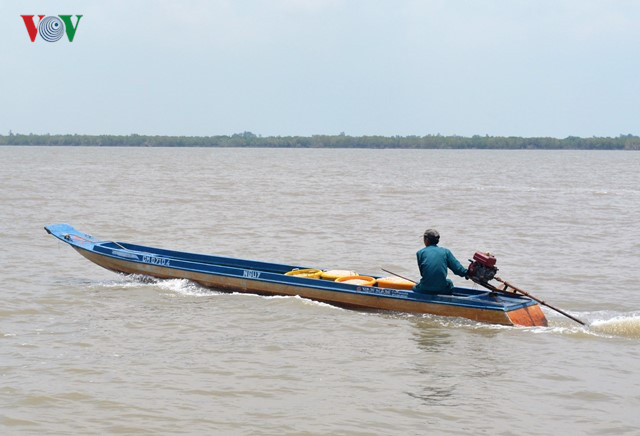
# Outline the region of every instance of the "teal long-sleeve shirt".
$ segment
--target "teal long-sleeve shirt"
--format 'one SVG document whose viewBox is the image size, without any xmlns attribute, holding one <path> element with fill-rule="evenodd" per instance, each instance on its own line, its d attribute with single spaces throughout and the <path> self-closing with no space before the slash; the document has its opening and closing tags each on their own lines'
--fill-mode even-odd
<svg viewBox="0 0 640 436">
<path fill-rule="evenodd" d="M 417 252 L 417 259 L 418 265 L 421 275 L 421 280 L 414 288 L 414 292 L 429 293 L 449 293 L 453 287 L 453 282 L 447 278 L 447 270 L 451 269 L 454 274 L 464 277 L 467 273 L 467 269 L 457 260 L 449 249 L 434 245 L 430 245 L 423 248 Z"/>
</svg>

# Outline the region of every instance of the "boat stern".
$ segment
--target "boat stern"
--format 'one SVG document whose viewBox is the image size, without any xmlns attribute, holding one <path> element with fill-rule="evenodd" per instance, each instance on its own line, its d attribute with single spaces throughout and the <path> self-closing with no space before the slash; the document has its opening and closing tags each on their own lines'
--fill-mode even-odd
<svg viewBox="0 0 640 436">
<path fill-rule="evenodd" d="M 542 326 L 546 327 L 548 323 L 546 318 L 539 304 L 533 304 L 528 306 L 527 306 L 507 312 L 507 315 L 512 324 L 516 326 L 523 326 L 527 327 Z"/>
</svg>

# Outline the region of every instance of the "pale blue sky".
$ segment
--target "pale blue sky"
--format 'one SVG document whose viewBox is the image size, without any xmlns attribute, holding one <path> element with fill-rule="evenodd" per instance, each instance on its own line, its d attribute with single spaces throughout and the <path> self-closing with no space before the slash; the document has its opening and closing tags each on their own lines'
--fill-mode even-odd
<svg viewBox="0 0 640 436">
<path fill-rule="evenodd" d="M 429 134 L 545 136 L 615 136 L 629 133 L 640 134 L 640 0 L 464 1 L 357 0 L 59 1 L 1 0 L 0 18 L 3 31 L 0 41 L 0 132 L 101 134 L 214 135 L 250 131 L 264 136 L 329 134 L 370 135 L 424 135 Z M 20 14 L 84 14 L 72 44 L 65 37 L 56 43 L 30 39 Z"/>
</svg>

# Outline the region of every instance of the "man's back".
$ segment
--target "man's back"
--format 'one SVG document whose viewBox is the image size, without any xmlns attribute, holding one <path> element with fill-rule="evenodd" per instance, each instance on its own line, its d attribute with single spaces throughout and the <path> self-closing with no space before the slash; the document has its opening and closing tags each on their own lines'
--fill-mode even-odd
<svg viewBox="0 0 640 436">
<path fill-rule="evenodd" d="M 466 274 L 467 270 L 453 255 L 449 249 L 434 245 L 430 245 L 423 248 L 417 252 L 417 259 L 420 272 L 422 277 L 418 285 L 414 286 L 414 291 L 425 293 L 444 293 L 449 292 L 453 286 L 452 280 L 447 279 L 447 269 L 450 268 L 456 275 L 463 276 Z"/>
</svg>

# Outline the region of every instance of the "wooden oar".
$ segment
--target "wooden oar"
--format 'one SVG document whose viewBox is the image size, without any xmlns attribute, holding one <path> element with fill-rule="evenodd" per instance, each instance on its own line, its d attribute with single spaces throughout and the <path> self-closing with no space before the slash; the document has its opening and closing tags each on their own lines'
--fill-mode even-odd
<svg viewBox="0 0 640 436">
<path fill-rule="evenodd" d="M 383 268 L 381 268 L 381 270 L 393 275 L 411 282 L 415 284 L 418 284 L 415 281 L 400 275 L 390 271 Z"/>
<path fill-rule="evenodd" d="M 494 277 L 494 279 L 502 283 L 507 287 L 509 287 L 513 289 L 515 293 L 519 292 L 520 293 L 545 306 L 565 316 L 582 325 L 586 325 L 586 323 L 553 306 L 550 305 L 542 300 L 537 298 L 533 296 L 529 293 L 511 284 L 504 280 L 499 277 Z M 506 288 L 502 291 L 506 292 Z"/>
</svg>

